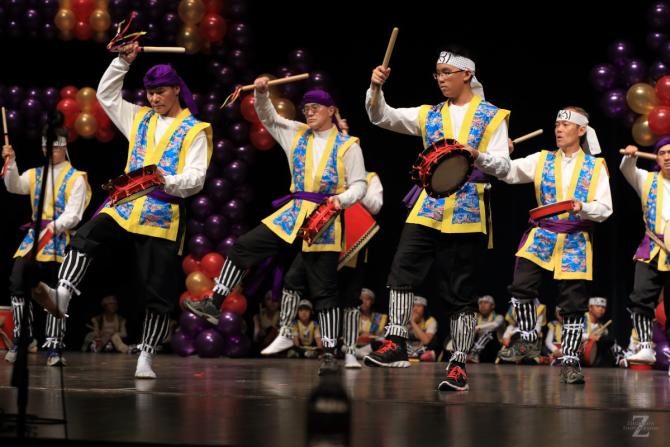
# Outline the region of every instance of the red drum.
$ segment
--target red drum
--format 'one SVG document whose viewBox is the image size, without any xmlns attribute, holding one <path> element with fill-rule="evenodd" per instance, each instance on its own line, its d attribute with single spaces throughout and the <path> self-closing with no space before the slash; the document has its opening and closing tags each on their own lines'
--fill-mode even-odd
<svg viewBox="0 0 670 447">
<path fill-rule="evenodd" d="M 338 269 L 342 268 L 351 259 L 366 245 L 379 229 L 378 225 L 374 219 L 361 203 L 357 203 L 344 211 L 345 243 L 345 249 L 341 252 L 338 265 Z"/>
<path fill-rule="evenodd" d="M 155 189 L 164 185 L 164 180 L 156 165 L 152 164 L 138 169 L 122 175 L 113 180 L 111 180 L 102 186 L 104 190 L 108 191 L 111 206 L 117 206 L 131 201 L 150 193 Z"/>
<path fill-rule="evenodd" d="M 0 349 L 10 349 L 12 346 L 13 332 L 14 324 L 13 326 L 12 306 L 0 306 Z"/>
<path fill-rule="evenodd" d="M 529 211 L 531 219 L 536 220 L 561 214 L 572 210 L 574 201 L 571 199 L 535 208 Z"/>
<path fill-rule="evenodd" d="M 320 237 L 325 232 L 338 216 L 340 212 L 335 206 L 334 204 L 329 202 L 325 198 L 305 220 L 302 226 L 298 231 L 297 235 L 306 241 L 308 245 L 312 245 L 314 241 Z"/>
<path fill-rule="evenodd" d="M 598 353 L 597 342 L 598 341 L 589 339 L 590 340 L 585 341 L 583 345 L 583 357 L 585 366 L 594 366 L 596 362 Z"/>
<path fill-rule="evenodd" d="M 412 180 L 425 189 L 429 196 L 435 198 L 446 197 L 456 192 L 466 183 L 472 172 L 474 160 L 471 154 L 463 145 L 452 139 L 440 139 L 427 148 L 420 154 L 410 172 Z"/>
</svg>

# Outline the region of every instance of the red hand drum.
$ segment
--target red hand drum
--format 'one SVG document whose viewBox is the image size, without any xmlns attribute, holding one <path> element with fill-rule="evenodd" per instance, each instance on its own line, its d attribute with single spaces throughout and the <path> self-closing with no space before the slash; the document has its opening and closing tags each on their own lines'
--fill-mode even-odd
<svg viewBox="0 0 670 447">
<path fill-rule="evenodd" d="M 471 154 L 463 145 L 452 139 L 441 139 L 428 147 L 419 155 L 410 173 L 412 179 L 420 186 L 425 189 L 427 194 L 431 197 L 436 198 L 446 197 L 456 192 L 466 183 L 472 172 L 474 160 Z"/>
<path fill-rule="evenodd" d="M 150 193 L 155 189 L 164 185 L 164 180 L 162 176 L 158 171 L 157 166 L 153 164 L 138 169 L 122 175 L 113 180 L 110 180 L 102 186 L 104 190 L 108 191 L 111 206 L 117 206 L 131 201 Z"/>
<path fill-rule="evenodd" d="M 558 202 L 543 206 L 532 209 L 529 211 L 531 219 L 536 220 L 553 216 L 568 212 L 572 210 L 574 201 L 572 200 L 567 200 Z"/>
<path fill-rule="evenodd" d="M 306 241 L 309 246 L 325 232 L 338 216 L 340 212 L 333 203 L 328 202 L 327 199 L 319 204 L 316 208 L 305 220 L 302 226 L 298 231 L 297 235 Z"/>
</svg>

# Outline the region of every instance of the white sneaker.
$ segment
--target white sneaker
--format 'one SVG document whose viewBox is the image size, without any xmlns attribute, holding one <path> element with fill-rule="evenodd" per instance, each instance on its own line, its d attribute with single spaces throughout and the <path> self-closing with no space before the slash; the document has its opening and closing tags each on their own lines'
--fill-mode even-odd
<svg viewBox="0 0 670 447">
<path fill-rule="evenodd" d="M 350 369 L 358 369 L 362 367 L 360 363 L 357 360 L 355 355 L 348 353 L 346 354 L 345 355 L 345 368 Z"/>
<path fill-rule="evenodd" d="M 39 282 L 32 290 L 32 298 L 46 310 L 57 318 L 64 318 L 71 298 L 71 293 L 58 293 L 58 305 L 56 302 L 56 297 L 57 295 L 56 290 L 48 286 L 44 282 Z"/>
<path fill-rule="evenodd" d="M 291 338 L 281 335 L 277 335 L 277 337 L 273 340 L 271 344 L 261 351 L 261 355 L 271 355 L 279 353 L 285 351 L 293 346 L 293 341 Z"/>
<path fill-rule="evenodd" d="M 656 354 L 654 350 L 650 348 L 641 348 L 638 352 L 627 357 L 626 360 L 629 364 L 631 363 L 653 365 L 656 361 Z"/>
<path fill-rule="evenodd" d="M 356 356 L 358 359 L 362 359 L 373 352 L 371 345 L 372 344 L 369 344 L 365 345 L 360 348 L 356 348 Z"/>
<path fill-rule="evenodd" d="M 51 367 L 54 366 L 67 366 L 67 364 L 66 360 L 64 356 L 60 355 L 56 352 L 49 353 L 49 354 L 47 358 L 46 365 Z"/>
<path fill-rule="evenodd" d="M 158 377 L 153 370 L 152 365 L 153 355 L 146 352 L 142 352 L 138 359 L 135 375 L 135 379 L 155 379 Z"/>
<path fill-rule="evenodd" d="M 11 348 L 11 349 L 7 351 L 4 358 L 6 362 L 12 363 L 12 364 L 16 362 L 18 348 L 14 347 Z"/>
</svg>

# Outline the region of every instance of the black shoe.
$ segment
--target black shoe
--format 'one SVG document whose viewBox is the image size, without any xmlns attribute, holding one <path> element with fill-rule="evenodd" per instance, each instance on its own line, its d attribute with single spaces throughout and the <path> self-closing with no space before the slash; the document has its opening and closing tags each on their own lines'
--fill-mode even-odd
<svg viewBox="0 0 670 447">
<path fill-rule="evenodd" d="M 519 363 L 525 360 L 534 359 L 540 355 L 540 349 L 537 341 L 532 342 L 519 339 L 509 347 L 500 351 L 498 356 L 502 361 L 515 363 Z"/>
<path fill-rule="evenodd" d="M 438 385 L 438 390 L 443 391 L 465 391 L 469 389 L 467 378 L 467 374 L 465 369 L 465 365 L 458 362 L 450 362 L 447 368 L 447 378 Z"/>
<path fill-rule="evenodd" d="M 364 358 L 364 363 L 368 366 L 377 366 L 397 368 L 405 368 L 410 366 L 407 353 L 406 340 L 401 338 L 397 344 L 391 340 L 385 340 L 382 346 L 377 350 Z"/>
<path fill-rule="evenodd" d="M 336 374 L 340 371 L 340 369 L 337 361 L 332 353 L 325 353 L 323 356 L 321 366 L 320 364 L 318 375 L 320 376 Z"/>
<path fill-rule="evenodd" d="M 568 384 L 584 384 L 585 380 L 578 361 L 572 360 L 564 360 L 561 366 L 560 377 L 560 382 Z"/>
<path fill-rule="evenodd" d="M 217 325 L 221 314 L 219 307 L 215 305 L 212 298 L 208 298 L 201 300 L 192 300 L 187 298 L 183 302 L 185 307 L 194 314 L 206 320 L 213 325 Z"/>
</svg>

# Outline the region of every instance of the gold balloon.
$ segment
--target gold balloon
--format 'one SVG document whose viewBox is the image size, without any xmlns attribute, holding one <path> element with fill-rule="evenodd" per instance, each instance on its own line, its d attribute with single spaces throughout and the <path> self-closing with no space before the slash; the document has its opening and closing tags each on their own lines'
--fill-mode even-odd
<svg viewBox="0 0 670 447">
<path fill-rule="evenodd" d="M 105 44 L 110 40 L 107 32 L 103 31 L 101 32 L 95 32 L 94 35 L 94 40 L 99 43 L 105 43 Z"/>
<path fill-rule="evenodd" d="M 283 117 L 287 119 L 291 120 L 295 119 L 296 114 L 296 110 L 294 104 L 289 100 L 285 98 L 273 98 L 272 102 L 278 114 Z"/>
<path fill-rule="evenodd" d="M 646 114 L 652 110 L 658 103 L 656 96 L 654 87 L 646 83 L 638 83 L 631 86 L 627 92 L 626 99 L 627 103 L 631 109 L 637 113 Z"/>
<path fill-rule="evenodd" d="M 81 110 L 86 112 L 91 111 L 96 100 L 96 92 L 93 88 L 89 87 L 84 87 L 77 92 L 76 97 L 77 102 L 81 109 Z"/>
<path fill-rule="evenodd" d="M 60 9 L 57 13 L 54 20 L 55 26 L 61 31 L 65 33 L 69 31 L 73 30 L 76 23 L 76 18 L 72 10 L 68 9 Z"/>
<path fill-rule="evenodd" d="M 93 31 L 100 32 L 106 31 L 111 25 L 111 18 L 109 14 L 106 10 L 100 9 L 95 9 L 89 18 L 89 23 Z"/>
<path fill-rule="evenodd" d="M 648 116 L 646 115 L 642 115 L 636 119 L 632 127 L 632 136 L 635 142 L 640 146 L 651 146 L 658 140 L 658 136 L 653 133 L 649 127 Z"/>
<path fill-rule="evenodd" d="M 186 53 L 191 54 L 197 53 L 200 49 L 202 44 L 201 38 L 196 27 L 192 26 L 184 26 L 181 30 L 177 36 L 177 45 L 186 48 Z"/>
<path fill-rule="evenodd" d="M 98 127 L 97 122 L 93 114 L 84 112 L 85 113 L 80 113 L 76 120 L 75 119 L 74 127 L 77 133 L 81 136 L 85 138 L 92 138 L 95 134 Z"/>
<path fill-rule="evenodd" d="M 280 98 L 281 94 L 281 93 L 278 86 L 273 86 L 269 87 L 269 96 L 272 98 Z M 277 78 L 277 77 L 271 74 L 267 73 L 262 74 L 256 77 L 258 78 L 265 77 L 269 78 L 270 81 L 278 79 Z"/>
<path fill-rule="evenodd" d="M 200 22 L 204 16 L 205 12 L 205 6 L 202 0 L 181 0 L 178 7 L 178 12 L 179 16 L 185 24 L 190 25 L 194 25 Z"/>
<path fill-rule="evenodd" d="M 95 4 L 95 8 L 98 9 L 107 10 L 109 2 L 109 0 L 96 0 Z"/>
<path fill-rule="evenodd" d="M 59 0 L 59 7 L 62 9 L 71 9 L 72 5 L 72 0 Z"/>
<path fill-rule="evenodd" d="M 204 272 L 196 271 L 189 274 L 186 279 L 186 287 L 189 292 L 194 295 L 197 295 L 206 291 L 210 290 L 214 287 L 214 283 Z"/>
</svg>

